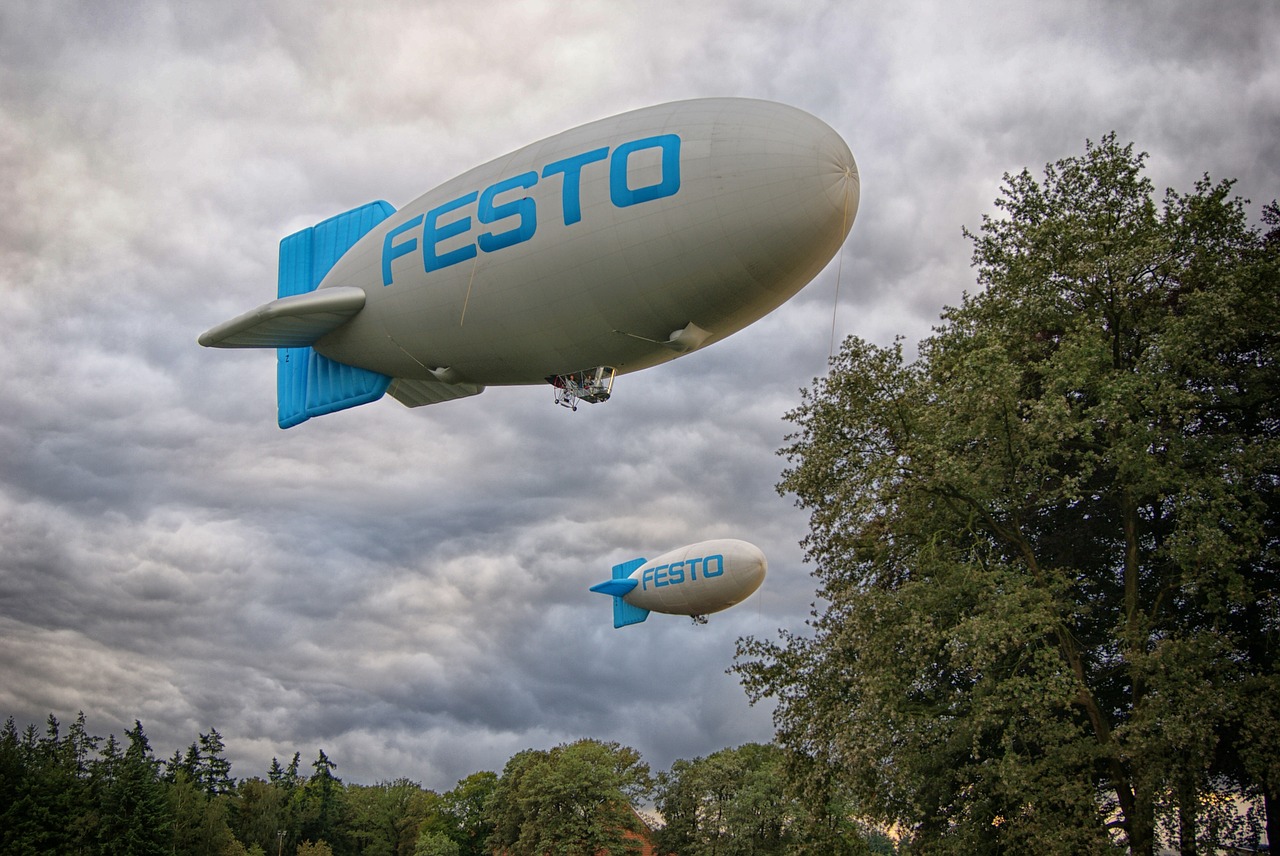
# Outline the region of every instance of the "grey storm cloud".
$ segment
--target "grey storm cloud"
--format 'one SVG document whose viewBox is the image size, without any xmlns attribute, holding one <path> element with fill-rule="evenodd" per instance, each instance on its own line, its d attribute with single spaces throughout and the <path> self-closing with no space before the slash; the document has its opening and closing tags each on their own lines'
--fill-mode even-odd
<svg viewBox="0 0 1280 856">
<path fill-rule="evenodd" d="M 692 4 L 527 2 L 234 2 L 169 4 L 63 1 L 0 8 L 0 297 L 0 712 L 24 723 L 85 711 L 91 732 L 120 734 L 137 717 L 163 756 L 218 728 L 237 776 L 264 775 L 272 757 L 329 755 L 349 782 L 408 777 L 440 790 L 523 749 L 591 736 L 635 746 L 655 768 L 773 734 L 768 705 L 751 707 L 729 668 L 737 638 L 803 630 L 816 590 L 801 557 L 806 516 L 776 490 L 790 411 L 844 335 L 915 344 L 974 281 L 962 227 L 978 228 L 1005 174 L 1074 155 L 1109 131 L 1147 151 L 1154 184 L 1186 190 L 1203 174 L 1232 179 L 1257 210 L 1280 185 L 1280 15 L 1267 0 L 1225 2 L 873 3 L 736 0 Z M 479 397 L 411 411 L 389 400 L 283 431 L 275 427 L 274 355 L 199 349 L 201 330 L 274 297 L 279 238 L 372 198 L 399 205 L 472 166 L 569 127 L 646 104 L 713 94 L 782 100 L 818 115 L 848 140 L 862 173 L 862 207 L 842 254 L 797 298 L 733 338 L 667 365 L 618 379 L 612 401 L 571 412 L 554 406 L 549 388 L 494 388 Z M 618 562 L 711 537 L 745 537 L 766 551 L 771 573 L 758 594 L 700 628 L 671 616 L 615 632 L 607 599 L 586 590 Z"/>
</svg>

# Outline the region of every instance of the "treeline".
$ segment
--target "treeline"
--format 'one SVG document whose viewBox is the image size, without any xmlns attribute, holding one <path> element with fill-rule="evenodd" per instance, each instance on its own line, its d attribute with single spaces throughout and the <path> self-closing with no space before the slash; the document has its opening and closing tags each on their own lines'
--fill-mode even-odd
<svg viewBox="0 0 1280 856">
<path fill-rule="evenodd" d="M 285 765 L 274 759 L 265 777 L 234 778 L 221 735 L 214 728 L 165 762 L 155 757 L 140 722 L 125 732 L 123 740 L 90 736 L 83 712 L 66 728 L 51 714 L 42 731 L 33 724 L 20 731 L 11 716 L 0 733 L 0 854 L 190 854 L 196 856 L 479 856 L 483 854 L 677 854 L 818 852 L 822 853 L 893 853 L 889 840 L 854 823 L 839 804 L 808 805 L 788 788 L 784 754 L 777 746 L 751 744 L 676 763 L 654 776 L 634 748 L 586 739 L 545 750 L 526 750 L 510 758 L 502 772 L 476 771 L 442 794 L 403 778 L 371 785 L 345 784 L 323 749 L 307 768 L 298 753 Z M 636 810 L 653 804 L 666 824 L 651 830 Z"/>
</svg>

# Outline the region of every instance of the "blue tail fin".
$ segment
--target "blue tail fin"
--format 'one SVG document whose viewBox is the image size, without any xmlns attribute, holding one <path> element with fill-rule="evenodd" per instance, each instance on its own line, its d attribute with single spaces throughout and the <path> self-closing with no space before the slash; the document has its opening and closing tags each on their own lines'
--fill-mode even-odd
<svg viewBox="0 0 1280 856">
<path fill-rule="evenodd" d="M 635 581 L 626 579 L 637 569 L 645 564 L 646 559 L 638 558 L 612 567 L 612 580 L 590 587 L 592 591 L 613 596 L 614 629 L 644 621 L 649 614 L 650 610 L 635 606 L 624 601 L 623 597 L 635 587 Z"/>
<path fill-rule="evenodd" d="M 315 416 L 333 412 L 377 400 L 388 388 L 391 378 L 378 373 L 336 362 L 316 353 L 311 347 L 277 348 L 277 378 L 278 422 L 281 428 L 289 428 Z M 372 228 L 394 212 L 395 208 L 383 201 L 376 201 L 336 216 L 286 237 L 281 241 L 279 259 L 278 298 L 313 291 L 341 256 Z"/>
</svg>

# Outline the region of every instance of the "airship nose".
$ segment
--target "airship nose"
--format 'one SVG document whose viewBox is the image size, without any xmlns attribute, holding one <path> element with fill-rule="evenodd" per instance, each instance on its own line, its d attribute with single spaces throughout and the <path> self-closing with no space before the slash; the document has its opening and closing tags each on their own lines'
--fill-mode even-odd
<svg viewBox="0 0 1280 856">
<path fill-rule="evenodd" d="M 824 121 L 795 107 L 769 102 L 726 103 L 720 123 L 712 127 L 709 158 L 689 160 L 690 204 L 702 205 L 693 221 L 702 232 L 715 234 L 714 246 L 736 267 L 734 298 L 753 310 L 752 321 L 793 296 L 835 256 L 852 227 L 860 197 L 860 178 L 854 157 L 846 141 Z M 698 198 L 703 186 L 707 195 Z"/>
<path fill-rule="evenodd" d="M 860 179 L 855 159 L 845 141 L 832 130 L 823 140 L 821 144 L 829 182 L 826 195 L 833 207 L 841 211 L 842 219 L 841 242 L 847 236 L 857 212 L 860 198 Z"/>
<path fill-rule="evenodd" d="M 847 237 L 858 209 L 860 196 L 860 178 L 855 158 L 845 140 L 833 129 L 820 119 L 804 113 L 808 121 L 804 123 L 805 131 L 815 161 L 814 179 L 822 189 L 826 204 L 824 211 L 831 224 L 840 226 L 836 234 L 840 243 Z"/>
</svg>

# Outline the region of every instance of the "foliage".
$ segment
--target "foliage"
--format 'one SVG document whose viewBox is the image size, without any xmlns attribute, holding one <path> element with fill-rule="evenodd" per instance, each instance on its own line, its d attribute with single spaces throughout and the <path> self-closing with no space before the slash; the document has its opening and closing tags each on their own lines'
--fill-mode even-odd
<svg viewBox="0 0 1280 856">
<path fill-rule="evenodd" d="M 159 763 L 154 758 L 140 722 L 135 721 L 134 729 L 124 731 L 128 742 L 122 753 L 113 738 L 109 739 L 102 759 L 96 771 L 99 775 L 100 812 L 97 833 L 98 851 L 106 856 L 144 856 L 171 853 L 172 815 L 159 774 Z"/>
<path fill-rule="evenodd" d="M 97 812 L 83 810 L 97 801 L 90 777 L 90 761 L 101 739 L 86 734 L 84 716 L 82 712 L 63 737 L 59 721 L 51 714 L 48 718 L 44 735 L 39 738 L 33 724 L 19 734 L 13 719 L 9 717 L 0 736 L 0 853 L 20 853 L 73 852 L 94 841 Z"/>
<path fill-rule="evenodd" d="M 780 641 L 741 640 L 736 668 L 753 699 L 777 698 L 778 740 L 815 770 L 834 770 L 866 815 L 909 828 L 916 846 L 937 853 L 1027 852 L 1153 852 L 1161 813 L 1176 815 L 1185 853 L 1208 830 L 1205 806 L 1227 793 L 1276 794 L 1277 530 L 1280 422 L 1277 416 L 1277 241 L 1250 228 L 1228 182 L 1199 181 L 1191 194 L 1168 193 L 1159 208 L 1142 173 L 1144 157 L 1109 137 L 1048 168 L 1041 184 L 1027 172 L 1005 178 L 999 209 L 972 238 L 980 291 L 949 311 L 910 365 L 901 350 L 850 339 L 789 418 L 799 428 L 782 451 L 791 463 L 779 488 L 812 512 L 806 546 L 825 602 L 804 634 L 783 632 Z"/>
<path fill-rule="evenodd" d="M 414 853 L 420 827 L 426 817 L 439 813 L 441 801 L 439 796 L 404 778 L 371 786 L 348 785 L 345 790 L 348 813 L 347 830 L 354 851 L 364 856 L 396 856 Z"/>
<path fill-rule="evenodd" d="M 229 798 L 218 794 L 209 794 L 203 786 L 189 778 L 185 770 L 178 770 L 166 791 L 170 813 L 173 819 L 172 845 L 174 850 L 194 856 L 217 856 L 234 850 L 237 840 L 228 823 Z"/>
<path fill-rule="evenodd" d="M 666 822 L 654 838 L 659 851 L 694 856 L 705 854 L 781 854 L 793 852 L 866 853 L 865 843 L 857 829 L 847 823 L 839 836 L 814 837 L 814 825 L 808 822 L 812 805 L 788 792 L 785 755 L 779 747 L 752 743 L 691 760 L 677 760 L 669 771 L 658 775 L 655 806 Z"/>
<path fill-rule="evenodd" d="M 251 849 L 257 847 L 265 853 L 278 853 L 282 848 L 282 832 L 292 827 L 286 812 L 289 796 L 287 789 L 282 785 L 274 784 L 255 777 L 242 780 L 237 787 L 233 815 L 233 824 L 237 839 Z"/>
<path fill-rule="evenodd" d="M 305 840 L 302 844 L 299 845 L 296 851 L 297 856 L 334 856 L 334 852 L 327 842 L 322 840 L 313 843 L 309 840 Z"/>
<path fill-rule="evenodd" d="M 420 834 L 413 852 L 413 856 L 459 856 L 461 850 L 458 844 L 446 834 L 436 830 L 426 829 Z"/>
<path fill-rule="evenodd" d="M 215 728 L 207 734 L 200 734 L 198 742 L 192 742 L 185 755 L 176 754 L 167 762 L 166 779 L 171 781 L 182 772 L 191 783 L 211 796 L 231 793 L 235 786 L 230 776 L 230 763 L 223 755 L 225 748 L 221 735 Z"/>
<path fill-rule="evenodd" d="M 437 814 L 441 828 L 458 847 L 458 856 L 485 856 L 490 852 L 486 846 L 493 827 L 485 812 L 490 797 L 497 788 L 498 776 L 489 770 L 471 774 L 458 782 L 454 789 L 443 795 L 442 802 Z"/>
<path fill-rule="evenodd" d="M 634 749 L 592 740 L 582 740 L 545 751 L 529 749 L 510 758 L 488 802 L 487 816 L 494 829 L 489 840 L 490 848 L 520 856 L 553 853 L 569 856 L 594 856 L 604 850 L 611 854 L 639 853 L 640 847 L 635 835 L 642 832 L 642 824 L 634 810 L 634 802 L 648 793 L 652 785 L 648 767 Z"/>
<path fill-rule="evenodd" d="M 0 731 L 0 854 L 164 852 L 184 856 L 271 856 L 302 853 L 343 856 L 488 856 L 504 846 L 503 852 L 623 853 L 639 851 L 643 824 L 633 809 L 653 791 L 648 768 L 633 749 L 586 739 L 546 751 L 526 750 L 510 760 L 502 777 L 487 771 L 470 774 L 442 795 L 403 778 L 371 785 L 344 784 L 333 775 L 336 765 L 321 751 L 309 779 L 300 777 L 298 755 L 285 767 L 274 758 L 266 776 L 234 780 L 227 793 L 210 792 L 208 780 L 189 775 L 188 752 L 165 764 L 155 762 L 140 725 L 127 732 L 128 747 L 88 735 L 82 714 L 65 733 L 52 715 L 42 736 L 33 725 L 20 732 L 11 718 Z M 851 802 L 829 782 L 821 792 L 813 790 L 813 776 L 796 777 L 795 759 L 772 745 L 749 744 L 688 761 L 680 760 L 658 777 L 657 806 L 669 823 L 653 836 L 663 853 L 769 854 L 893 852 L 888 840 L 866 832 L 853 819 Z M 333 839 L 304 832 L 304 824 L 318 825 L 321 788 L 331 788 L 330 803 L 341 808 L 328 828 Z M 502 845 L 494 832 L 498 820 L 517 843 Z"/>
</svg>

